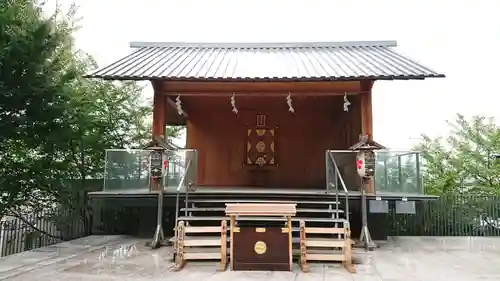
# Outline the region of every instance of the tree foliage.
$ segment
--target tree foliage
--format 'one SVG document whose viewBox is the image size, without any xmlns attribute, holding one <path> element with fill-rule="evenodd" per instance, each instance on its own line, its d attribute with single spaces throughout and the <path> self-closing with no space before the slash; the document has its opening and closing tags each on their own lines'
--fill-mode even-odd
<svg viewBox="0 0 500 281">
<path fill-rule="evenodd" d="M 500 152 L 500 127 L 496 125 L 494 119 L 478 116 L 467 119 L 462 115 L 458 114 L 455 120 L 448 123 L 451 130 L 449 136 L 432 138 L 423 134 L 423 141 L 415 148 L 420 151 L 425 165 L 424 178 L 427 193 L 439 195 L 454 194 L 462 194 L 487 195 L 500 194 L 500 162 L 492 157 L 495 153 Z"/>
<path fill-rule="evenodd" d="M 142 89 L 132 82 L 118 83 L 107 81 L 83 79 L 83 75 L 97 66 L 92 58 L 73 48 L 74 15 L 76 10 L 72 8 L 65 15 L 58 11 L 48 18 L 43 15 L 43 5 L 38 5 L 32 0 L 0 0 L 0 135 L 0 218 L 8 211 L 62 204 L 74 208 L 72 195 L 76 189 L 81 189 L 87 179 L 102 177 L 104 166 L 104 153 L 106 148 L 126 148 L 139 147 L 148 142 L 150 134 L 148 121 L 151 115 L 151 106 L 142 96 Z M 80 181 L 81 185 L 67 185 L 68 181 Z"/>
<path fill-rule="evenodd" d="M 2 188 L 2 204 L 0 212 L 7 206 L 13 206 L 21 204 L 31 195 L 33 187 L 45 188 L 55 174 L 39 173 L 44 167 L 49 167 L 54 161 L 55 150 L 52 140 L 67 132 L 62 117 L 65 113 L 70 98 L 68 84 L 77 77 L 77 72 L 67 51 L 69 47 L 66 22 L 61 21 L 61 28 L 55 28 L 54 18 L 45 19 L 41 18 L 41 8 L 28 1 L 16 1 L 10 0 L 0 2 L 1 39 L 0 44 L 0 72 L 2 76 L 0 83 L 0 91 L 2 95 L 0 106 L 0 131 L 2 135 L 0 142 L 0 188 Z"/>
<path fill-rule="evenodd" d="M 432 138 L 426 135 L 422 135 L 422 140 L 415 149 L 421 156 L 421 164 L 426 194 L 438 195 L 439 199 L 420 202 L 415 215 L 399 215 L 392 211 L 390 224 L 394 235 L 459 236 L 498 235 L 500 231 L 500 215 L 498 211 L 500 203 L 500 160 L 495 160 L 492 156 L 500 152 L 500 127 L 496 124 L 494 119 L 478 116 L 467 118 L 462 115 L 458 114 L 454 120 L 448 123 L 450 130 L 448 135 Z M 394 169 L 387 169 L 388 174 L 394 173 Z M 389 163 L 391 167 L 398 167 Z M 377 180 L 381 182 L 384 178 Z"/>
</svg>

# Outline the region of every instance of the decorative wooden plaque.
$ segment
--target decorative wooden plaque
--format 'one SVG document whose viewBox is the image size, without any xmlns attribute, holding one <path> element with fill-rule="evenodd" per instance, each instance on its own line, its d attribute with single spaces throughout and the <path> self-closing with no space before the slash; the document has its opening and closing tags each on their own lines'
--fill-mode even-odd
<svg viewBox="0 0 500 281">
<path fill-rule="evenodd" d="M 260 167 L 267 166 L 277 166 L 276 151 L 276 144 L 275 140 L 276 134 L 276 128 L 263 127 L 256 127 L 254 128 L 247 128 L 247 134 L 245 164 L 249 166 L 256 166 Z"/>
<path fill-rule="evenodd" d="M 233 257 L 232 255 L 233 265 L 232 270 L 248 270 L 271 271 L 290 271 L 291 266 L 290 259 L 290 252 L 289 233 L 284 231 L 279 227 L 266 227 L 264 231 L 257 232 L 258 228 L 250 227 L 240 227 L 237 232 L 233 232 L 233 236 L 232 240 L 233 246 Z"/>
</svg>

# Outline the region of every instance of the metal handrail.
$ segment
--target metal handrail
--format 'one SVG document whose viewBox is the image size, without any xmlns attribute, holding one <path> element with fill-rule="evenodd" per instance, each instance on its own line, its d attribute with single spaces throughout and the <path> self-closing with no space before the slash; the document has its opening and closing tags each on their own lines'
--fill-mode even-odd
<svg viewBox="0 0 500 281">
<path fill-rule="evenodd" d="M 185 168 L 185 172 L 182 177 L 177 188 L 177 192 L 179 193 L 182 186 L 185 180 L 187 172 L 191 164 L 191 159 L 189 159 L 187 163 Z"/>
<path fill-rule="evenodd" d="M 329 154 L 331 159 L 334 165 L 335 171 L 339 176 L 339 180 L 340 180 L 342 186 L 345 193 L 348 193 L 348 191 L 346 187 L 345 183 L 342 177 L 337 164 L 335 160 L 331 154 L 330 152 Z"/>
<path fill-rule="evenodd" d="M 335 185 L 337 197 L 337 203 L 338 201 L 338 195 L 339 191 L 337 183 L 337 180 L 339 180 L 343 189 L 344 193 L 345 201 L 345 210 L 346 218 L 347 222 L 350 222 L 349 217 L 349 212 L 350 214 L 349 207 L 349 202 L 348 191 L 337 164 L 331 152 L 332 151 L 327 151 L 330 159 L 331 160 L 334 167 L 335 172 L 336 176 L 336 180 Z M 337 205 L 337 211 L 338 211 L 338 203 Z M 330 185 L 334 185 L 331 182 Z M 338 212 L 337 212 L 337 216 L 338 216 Z"/>
<path fill-rule="evenodd" d="M 181 188 L 184 184 L 188 170 L 191 165 L 191 159 L 189 159 L 186 166 L 184 173 L 180 181 L 176 191 L 176 206 L 175 219 L 174 234 L 175 240 L 177 237 L 179 211 L 180 191 Z M 186 189 L 186 193 L 187 191 L 189 189 Z"/>
</svg>

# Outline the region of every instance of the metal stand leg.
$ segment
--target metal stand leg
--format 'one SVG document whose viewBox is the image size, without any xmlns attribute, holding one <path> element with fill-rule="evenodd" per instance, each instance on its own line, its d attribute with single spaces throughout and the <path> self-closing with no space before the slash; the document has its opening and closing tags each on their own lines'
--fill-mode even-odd
<svg viewBox="0 0 500 281">
<path fill-rule="evenodd" d="M 159 192 L 158 193 L 158 201 L 157 222 L 157 226 L 153 239 L 151 243 L 151 247 L 154 249 L 161 247 L 163 242 L 165 238 L 163 230 L 163 224 L 162 226 L 163 218 L 163 209 L 164 193 L 163 188 L 160 188 Z"/>
<path fill-rule="evenodd" d="M 368 230 L 367 213 L 367 203 L 365 187 L 364 185 L 361 189 L 361 206 L 362 224 L 362 228 L 359 240 L 359 245 L 357 246 L 363 247 L 368 251 L 373 251 L 377 246 L 373 241 L 370 235 L 369 228 Z"/>
</svg>

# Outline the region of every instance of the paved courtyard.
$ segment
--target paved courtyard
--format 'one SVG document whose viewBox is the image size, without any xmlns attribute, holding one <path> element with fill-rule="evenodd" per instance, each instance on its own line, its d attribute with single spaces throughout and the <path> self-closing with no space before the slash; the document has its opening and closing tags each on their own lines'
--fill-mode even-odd
<svg viewBox="0 0 500 281">
<path fill-rule="evenodd" d="M 116 236 L 91 236 L 89 237 L 7 257 L 0 259 L 0 280 L 126 280 L 233 281 L 258 280 L 279 281 L 325 280 L 406 281 L 417 281 L 480 280 L 486 281 L 500 280 L 500 238 L 474 237 L 408 237 L 391 239 L 374 252 L 367 253 L 362 250 L 356 250 L 356 258 L 359 262 L 356 274 L 350 274 L 338 264 L 311 264 L 311 273 L 302 273 L 296 265 L 294 272 L 218 272 L 216 262 L 191 262 L 180 272 L 172 272 L 171 248 L 165 247 L 154 251 L 145 246 L 145 240 Z"/>
</svg>

